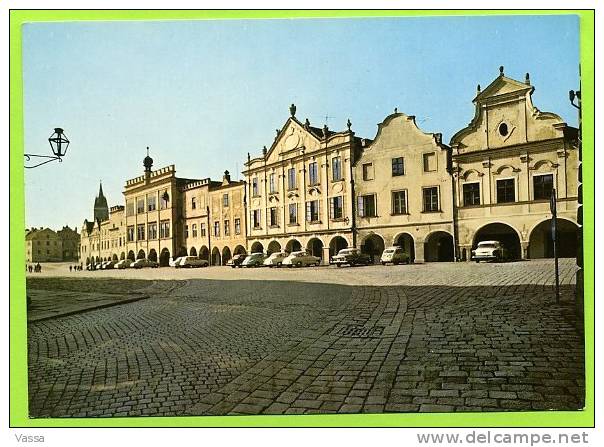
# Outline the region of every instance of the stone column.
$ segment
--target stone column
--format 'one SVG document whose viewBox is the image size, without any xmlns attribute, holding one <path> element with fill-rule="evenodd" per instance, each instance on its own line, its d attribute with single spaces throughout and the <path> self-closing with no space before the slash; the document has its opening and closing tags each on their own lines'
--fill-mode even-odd
<svg viewBox="0 0 604 447">
<path fill-rule="evenodd" d="M 415 243 L 415 263 L 424 263 L 425 261 L 424 256 L 424 241 L 423 239 L 421 240 L 416 240 Z"/>
<path fill-rule="evenodd" d="M 321 264 L 324 265 L 329 265 L 330 255 L 330 250 L 329 246 L 324 246 L 322 249 L 322 260 Z"/>
<path fill-rule="evenodd" d="M 529 242 L 527 241 L 521 241 L 521 259 L 524 260 L 528 259 L 529 258 L 528 254 L 529 246 Z"/>
</svg>

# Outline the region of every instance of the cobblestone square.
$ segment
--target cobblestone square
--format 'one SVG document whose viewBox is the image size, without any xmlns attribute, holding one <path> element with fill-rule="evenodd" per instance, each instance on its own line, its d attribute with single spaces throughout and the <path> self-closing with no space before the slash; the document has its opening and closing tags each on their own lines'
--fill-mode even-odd
<svg viewBox="0 0 604 447">
<path fill-rule="evenodd" d="M 556 306 L 553 288 L 553 261 L 548 259 L 499 264 L 439 263 L 403 266 L 343 268 L 325 267 L 301 269 L 232 269 L 224 267 L 185 270 L 155 269 L 67 273 L 64 268 L 45 268 L 45 273 L 28 277 L 28 291 L 43 301 L 46 317 L 29 322 L 28 339 L 30 416 L 35 417 L 82 417 L 271 414 L 571 410 L 584 407 L 584 347 L 574 308 L 575 267 L 572 259 L 561 260 L 562 301 Z M 73 294 L 95 292 L 142 298 L 96 308 L 74 308 Z M 88 288 L 81 290 L 83 278 Z"/>
</svg>

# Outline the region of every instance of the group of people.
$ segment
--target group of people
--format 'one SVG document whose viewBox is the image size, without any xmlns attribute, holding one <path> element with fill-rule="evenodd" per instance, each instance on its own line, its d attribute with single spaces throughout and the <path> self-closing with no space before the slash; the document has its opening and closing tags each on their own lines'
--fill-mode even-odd
<svg viewBox="0 0 604 447">
<path fill-rule="evenodd" d="M 79 271 L 83 270 L 83 264 L 79 264 L 81 265 L 70 265 L 69 268 L 70 272 L 75 271 Z"/>
<path fill-rule="evenodd" d="M 26 272 L 32 273 L 33 272 L 37 273 L 41 273 L 42 269 L 42 267 L 40 263 L 39 262 L 34 265 L 29 264 L 28 266 L 26 263 Z"/>
</svg>

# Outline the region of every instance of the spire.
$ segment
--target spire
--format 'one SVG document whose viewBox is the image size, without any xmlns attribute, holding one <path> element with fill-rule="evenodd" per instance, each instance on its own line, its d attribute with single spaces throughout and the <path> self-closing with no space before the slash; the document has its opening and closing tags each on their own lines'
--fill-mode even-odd
<svg viewBox="0 0 604 447">
<path fill-rule="evenodd" d="M 98 197 L 101 198 L 99 197 L 104 197 L 102 186 L 102 180 L 100 180 L 99 189 Z"/>
</svg>

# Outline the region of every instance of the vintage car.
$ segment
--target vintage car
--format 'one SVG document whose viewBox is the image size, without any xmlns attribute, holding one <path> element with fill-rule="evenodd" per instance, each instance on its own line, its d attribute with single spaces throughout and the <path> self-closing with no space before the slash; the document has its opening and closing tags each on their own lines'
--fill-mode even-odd
<svg viewBox="0 0 604 447">
<path fill-rule="evenodd" d="M 246 259 L 247 255 L 245 254 L 235 254 L 232 258 L 228 260 L 226 265 L 232 267 L 232 268 L 241 267 L 244 260 Z"/>
<path fill-rule="evenodd" d="M 269 267 L 273 267 L 277 266 L 278 267 L 282 265 L 283 261 L 289 254 L 289 253 L 280 251 L 282 252 L 275 252 L 270 254 L 264 261 L 264 265 Z"/>
<path fill-rule="evenodd" d="M 395 265 L 400 264 L 407 264 L 410 262 L 410 258 L 408 254 L 401 247 L 393 246 L 385 249 L 382 254 L 380 261 L 382 265 L 386 265 L 387 263 L 391 263 Z"/>
<path fill-rule="evenodd" d="M 360 249 L 354 248 L 347 248 L 339 251 L 337 255 L 333 256 L 330 261 L 330 264 L 333 264 L 339 267 L 343 265 L 355 266 L 358 265 L 369 265 L 371 261 L 370 257 L 366 254 L 362 253 Z"/>
<path fill-rule="evenodd" d="M 210 264 L 207 260 L 199 258 L 195 256 L 184 256 L 179 261 L 175 262 L 175 268 L 193 268 L 206 267 Z"/>
<path fill-rule="evenodd" d="M 282 264 L 283 266 L 292 267 L 317 266 L 319 266 L 321 262 L 321 259 L 308 253 L 307 251 L 295 251 L 283 259 Z"/>
<path fill-rule="evenodd" d="M 170 258 L 168 262 L 170 267 L 175 267 L 187 256 L 178 256 L 180 257 L 176 257 Z"/>
<path fill-rule="evenodd" d="M 508 250 L 498 241 L 483 241 L 479 242 L 476 249 L 472 250 L 472 259 L 477 263 L 482 260 L 489 261 L 504 261 L 508 259 Z"/>
<path fill-rule="evenodd" d="M 243 267 L 249 268 L 254 267 L 258 267 L 262 266 L 264 261 L 266 257 L 267 256 L 263 253 L 257 252 L 259 253 L 252 253 L 245 258 L 241 265 Z"/>
<path fill-rule="evenodd" d="M 133 261 L 132 261 L 129 259 L 124 259 L 119 261 L 114 265 L 114 269 L 124 269 L 128 268 Z"/>
<path fill-rule="evenodd" d="M 145 268 L 147 267 L 156 268 L 160 266 L 157 262 L 145 259 L 139 259 L 135 261 L 130 265 L 130 268 L 139 269 Z"/>
</svg>

